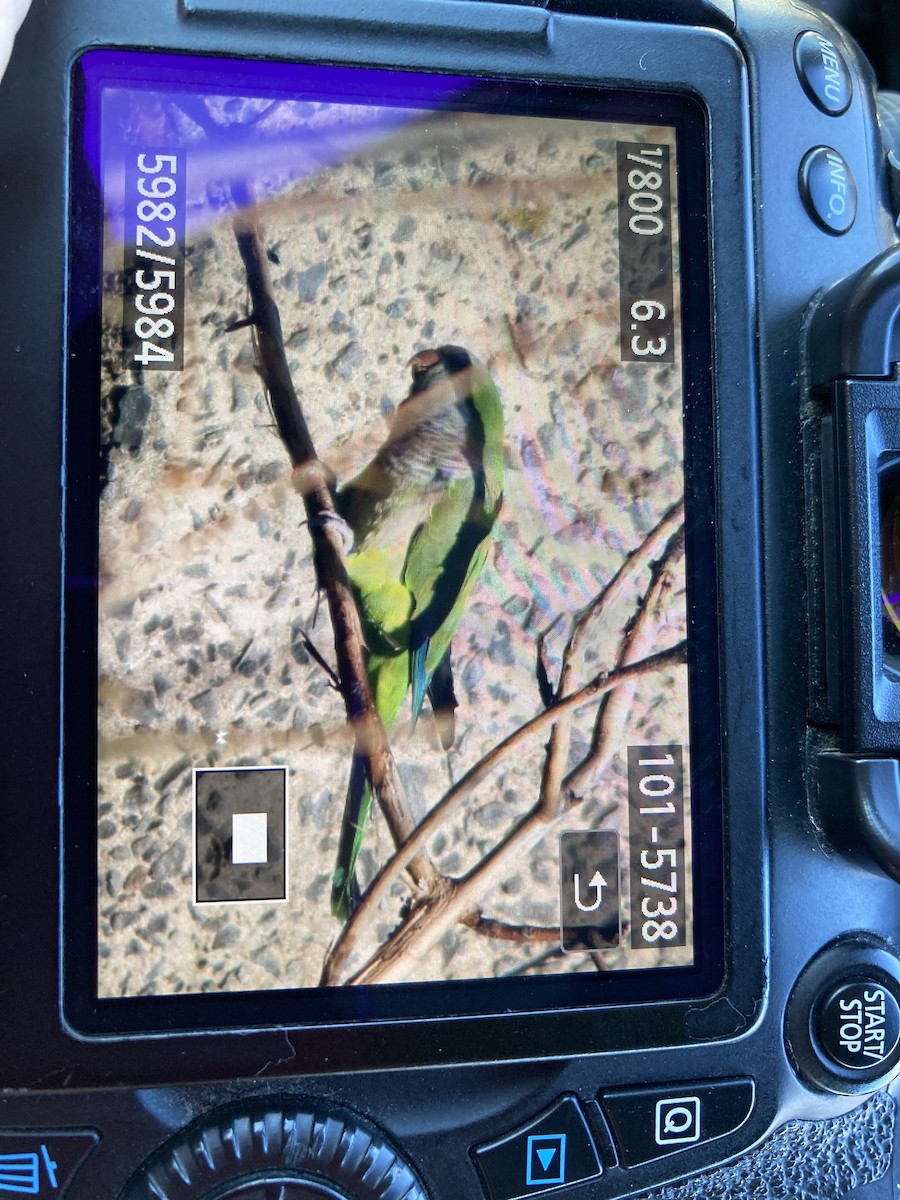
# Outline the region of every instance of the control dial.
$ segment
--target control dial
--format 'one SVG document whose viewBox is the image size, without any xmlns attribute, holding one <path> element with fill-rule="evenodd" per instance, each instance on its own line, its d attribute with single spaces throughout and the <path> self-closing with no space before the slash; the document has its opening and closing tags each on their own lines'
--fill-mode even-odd
<svg viewBox="0 0 900 1200">
<path fill-rule="evenodd" d="M 321 1103 L 269 1102 L 254 1109 L 229 1110 L 217 1119 L 211 1115 L 168 1142 L 129 1182 L 119 1200 L 429 1200 L 416 1175 L 378 1130 L 356 1115 Z"/>
</svg>

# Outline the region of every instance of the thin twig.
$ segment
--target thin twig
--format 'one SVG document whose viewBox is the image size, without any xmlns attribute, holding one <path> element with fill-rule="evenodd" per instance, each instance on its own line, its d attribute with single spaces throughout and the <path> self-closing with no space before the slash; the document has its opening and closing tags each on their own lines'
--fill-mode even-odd
<svg viewBox="0 0 900 1200">
<path fill-rule="evenodd" d="M 574 685 L 575 659 L 588 632 L 593 626 L 602 625 L 621 597 L 626 581 L 649 566 L 684 523 L 684 502 L 680 501 L 668 510 L 639 546 L 630 552 L 612 578 L 595 599 L 577 617 L 565 648 L 555 698 L 567 697 Z M 564 800 L 562 795 L 571 744 L 571 713 L 560 717 L 552 728 L 542 775 L 540 795 L 544 805 L 562 804 Z M 620 654 L 617 665 L 625 661 Z"/>
<path fill-rule="evenodd" d="M 684 553 L 684 528 L 682 524 L 671 534 L 661 558 L 654 564 L 653 577 L 645 598 L 619 649 L 616 666 L 620 668 L 643 659 L 653 646 L 658 636 L 656 616 L 663 607 L 665 595 L 674 587 L 673 569 Z M 569 774 L 563 785 L 566 803 L 571 805 L 589 778 L 603 769 L 619 739 L 632 706 L 636 683 L 630 683 L 602 700 L 595 720 L 590 750 L 584 760 Z"/>
<path fill-rule="evenodd" d="M 299 636 L 304 648 L 326 675 L 330 683 L 336 690 L 340 690 L 340 680 L 334 670 L 315 645 L 308 633 L 300 629 Z"/>
<path fill-rule="evenodd" d="M 553 942 L 560 943 L 560 928 L 529 925 L 514 925 L 478 914 L 466 914 L 459 922 L 473 931 L 489 939 L 529 944 Z"/>
<path fill-rule="evenodd" d="M 590 702 L 614 688 L 654 671 L 686 662 L 686 641 L 638 662 L 598 674 L 590 682 L 525 723 L 485 755 L 443 797 L 379 873 L 350 922 L 345 927 L 325 961 L 322 984 L 345 982 L 353 957 L 357 954 L 361 931 L 374 919 L 410 860 L 422 851 L 440 827 L 459 809 L 465 800 L 509 754 L 563 715 Z M 462 881 L 441 880 L 439 891 L 414 910 L 408 921 L 380 951 L 366 969 L 354 977 L 354 982 L 370 971 L 399 938 L 414 942 L 417 928 L 431 920 L 444 931 L 464 914 L 476 910 L 473 902 L 485 889 L 500 861 L 497 848 Z M 511 855 L 527 852 L 546 832 L 548 828 L 569 814 L 565 809 L 550 816 L 539 802 L 501 845 L 504 871 Z M 442 920 L 449 907 L 450 921 Z"/>
<path fill-rule="evenodd" d="M 564 655 L 563 671 L 568 671 L 570 677 L 573 669 L 573 659 L 592 625 L 603 622 L 607 614 L 621 598 L 625 584 L 637 572 L 646 568 L 665 551 L 667 545 L 684 524 L 684 500 L 679 500 L 669 509 L 641 543 L 628 554 L 613 577 L 594 601 L 582 610 L 575 622 L 570 640 Z M 558 693 L 566 695 L 569 680 L 561 678 Z"/>
<path fill-rule="evenodd" d="M 593 941 L 592 949 L 611 948 L 615 943 L 613 938 L 604 938 L 599 930 L 587 930 L 573 927 L 522 925 L 514 925 L 478 914 L 465 914 L 459 922 L 476 933 L 489 939 L 529 945 L 552 943 L 561 944 L 567 933 L 582 940 L 589 938 Z"/>
</svg>

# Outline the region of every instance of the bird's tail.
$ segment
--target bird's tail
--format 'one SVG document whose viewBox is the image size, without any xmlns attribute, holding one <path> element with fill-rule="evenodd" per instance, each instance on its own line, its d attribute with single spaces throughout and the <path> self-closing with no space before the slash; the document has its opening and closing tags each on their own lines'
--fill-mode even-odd
<svg viewBox="0 0 900 1200">
<path fill-rule="evenodd" d="M 443 749 L 448 750 L 453 746 L 455 739 L 455 711 L 459 705 L 455 693 L 450 651 L 449 648 L 436 667 L 429 681 L 427 691 Z"/>
<path fill-rule="evenodd" d="M 458 706 L 454 688 L 450 652 L 449 647 L 430 675 L 427 670 L 427 656 L 432 642 L 426 638 L 413 652 L 411 662 L 411 705 L 412 711 L 411 728 L 415 729 L 426 695 L 430 699 L 441 743 L 445 751 L 453 745 L 455 738 L 455 711 Z"/>
<path fill-rule="evenodd" d="M 331 907 L 333 915 L 344 921 L 348 920 L 359 904 L 360 890 L 356 875 L 356 863 L 362 843 L 363 832 L 372 805 L 372 791 L 367 776 L 364 760 L 354 753 L 335 867 L 332 880 Z"/>
</svg>

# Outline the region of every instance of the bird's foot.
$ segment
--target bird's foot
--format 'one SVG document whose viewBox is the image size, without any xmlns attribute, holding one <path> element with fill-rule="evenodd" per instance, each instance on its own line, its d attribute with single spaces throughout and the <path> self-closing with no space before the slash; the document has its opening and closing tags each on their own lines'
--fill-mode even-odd
<svg viewBox="0 0 900 1200">
<path fill-rule="evenodd" d="M 344 554 L 348 554 L 353 550 L 354 542 L 354 534 L 348 523 L 338 514 L 332 511 L 324 511 L 306 522 L 313 530 L 321 530 L 330 527 L 335 528 L 341 538 Z"/>
</svg>

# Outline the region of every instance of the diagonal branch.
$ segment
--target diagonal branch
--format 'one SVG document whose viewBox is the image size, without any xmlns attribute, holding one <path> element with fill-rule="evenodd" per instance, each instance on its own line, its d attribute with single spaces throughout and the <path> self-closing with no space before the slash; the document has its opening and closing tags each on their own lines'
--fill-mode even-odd
<svg viewBox="0 0 900 1200">
<path fill-rule="evenodd" d="M 675 586 L 674 567 L 684 554 L 685 531 L 682 523 L 673 530 L 662 523 L 656 528 L 662 533 L 668 532 L 668 541 L 661 556 L 653 565 L 653 574 L 645 599 L 626 632 L 620 646 L 616 661 L 617 669 L 641 660 L 652 650 L 658 636 L 657 616 L 664 609 L 667 595 Z M 634 699 L 636 684 L 631 683 L 603 697 L 594 723 L 590 751 L 583 761 L 568 775 L 563 785 L 567 803 L 572 804 L 591 776 L 602 769 L 618 743 Z"/>
<path fill-rule="evenodd" d="M 359 933 L 366 923 L 373 920 L 412 857 L 424 851 L 429 840 L 470 795 L 510 753 L 562 716 L 625 684 L 657 670 L 686 662 L 687 644 L 682 642 L 638 662 L 598 674 L 593 680 L 524 724 L 490 751 L 450 789 L 378 875 L 356 913 L 340 935 L 326 961 L 321 981 L 323 985 L 345 982 L 371 982 L 396 978 L 401 960 L 408 956 L 405 966 L 436 943 L 464 915 L 473 911 L 477 899 L 508 871 L 511 860 L 526 854 L 552 828 L 568 816 L 568 808 L 550 812 L 541 799 L 500 845 L 461 881 L 441 880 L 439 889 L 420 905 L 366 967 L 352 975 L 352 961 L 357 951 Z"/>
<path fill-rule="evenodd" d="M 596 598 L 578 615 L 564 651 L 558 684 L 554 696 L 555 700 L 566 696 L 572 691 L 575 671 L 575 659 L 590 629 L 603 624 L 622 596 L 626 582 L 657 559 L 684 522 L 684 503 L 680 500 L 668 510 L 639 546 L 629 553 L 611 579 Z M 570 750 L 572 713 L 556 720 L 551 731 L 541 781 L 541 796 L 545 804 L 562 803 L 565 772 Z M 616 703 L 621 709 L 622 688 L 606 698 L 605 705 Z M 619 653 L 617 665 L 636 660 L 638 654 L 626 659 Z M 647 611 L 648 605 L 644 603 L 641 612 Z"/>
<path fill-rule="evenodd" d="M 250 188 L 246 184 L 232 183 L 232 192 L 236 205 L 232 224 L 246 272 L 250 298 L 250 322 L 254 328 L 259 369 L 279 432 L 293 466 L 293 485 L 303 499 L 312 540 L 316 580 L 326 597 L 333 630 L 339 683 L 348 719 L 355 733 L 356 752 L 363 758 L 374 794 L 383 812 L 395 845 L 401 845 L 415 830 L 415 820 L 407 802 L 385 731 L 372 697 L 365 664 L 361 624 L 345 567 L 342 525 L 334 509 L 330 475 L 318 457 L 291 377 L 286 357 L 280 319 Z M 427 889 L 435 885 L 437 874 L 425 853 L 405 860 L 417 884 Z"/>
</svg>

